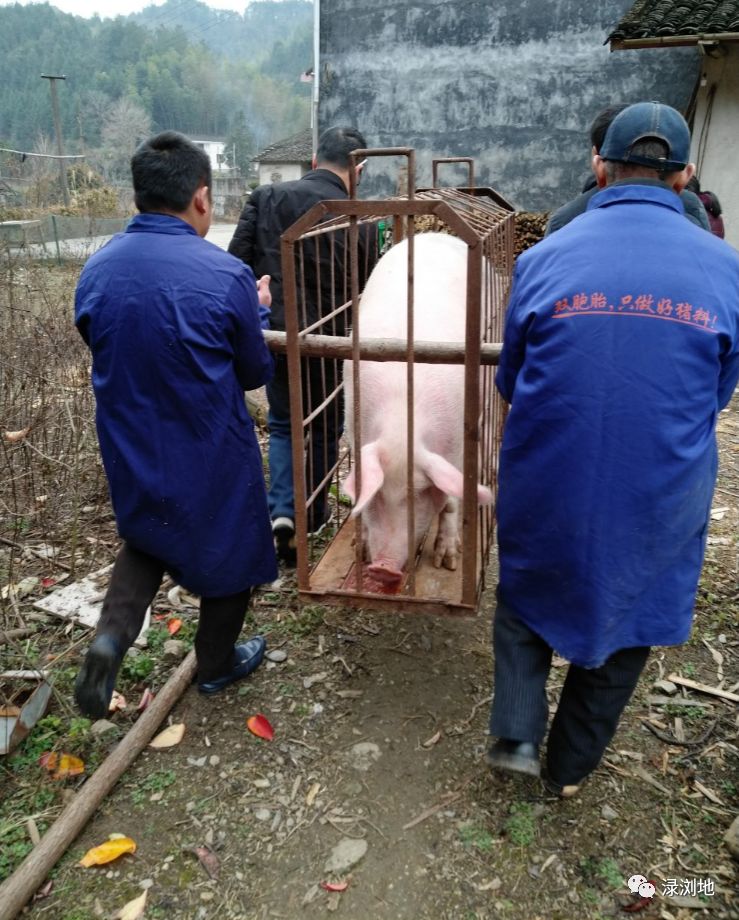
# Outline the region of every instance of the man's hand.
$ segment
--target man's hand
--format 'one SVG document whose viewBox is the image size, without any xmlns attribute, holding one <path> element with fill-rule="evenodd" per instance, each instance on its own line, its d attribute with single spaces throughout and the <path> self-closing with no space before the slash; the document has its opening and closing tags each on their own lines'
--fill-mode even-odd
<svg viewBox="0 0 739 920">
<path fill-rule="evenodd" d="M 259 304 L 269 309 L 271 306 L 272 298 L 269 286 L 271 278 L 269 275 L 264 275 L 257 280 L 257 289 Z"/>
</svg>

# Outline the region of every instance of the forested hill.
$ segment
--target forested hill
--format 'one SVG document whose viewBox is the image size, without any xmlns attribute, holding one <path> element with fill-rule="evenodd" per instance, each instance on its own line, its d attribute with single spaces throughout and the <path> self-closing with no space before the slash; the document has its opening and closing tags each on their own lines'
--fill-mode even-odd
<svg viewBox="0 0 739 920">
<path fill-rule="evenodd" d="M 139 138 L 155 130 L 175 129 L 188 134 L 237 138 L 241 158 L 272 141 L 304 129 L 309 123 L 310 86 L 299 81 L 300 74 L 312 65 L 312 3 L 307 0 L 254 0 L 242 14 L 213 10 L 197 0 L 169 0 L 166 4 L 129 17 L 87 19 L 63 13 L 49 4 L 0 6 L 0 145 L 33 151 L 54 135 L 48 81 L 40 79 L 41 73 L 66 75 L 66 81 L 57 84 L 66 152 L 85 152 L 92 161 L 97 151 L 109 176 L 126 170 L 129 151 Z"/>
<path fill-rule="evenodd" d="M 180 27 L 192 41 L 202 41 L 215 52 L 235 59 L 257 62 L 266 58 L 276 44 L 295 44 L 294 38 L 299 37 L 300 47 L 292 47 L 293 61 L 298 50 L 304 55 L 306 62 L 312 59 L 312 30 L 313 4 L 308 0 L 263 0 L 249 4 L 244 0 L 244 15 L 230 11 L 212 9 L 199 0 L 168 0 L 162 6 L 150 6 L 128 18 L 151 29 Z"/>
</svg>

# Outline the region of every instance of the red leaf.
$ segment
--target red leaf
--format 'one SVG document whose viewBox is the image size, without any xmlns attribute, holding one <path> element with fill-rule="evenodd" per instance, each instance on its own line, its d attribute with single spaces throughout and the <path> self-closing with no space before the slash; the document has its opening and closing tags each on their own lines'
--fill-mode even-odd
<svg viewBox="0 0 739 920">
<path fill-rule="evenodd" d="M 327 891 L 334 892 L 341 892 L 345 891 L 348 887 L 348 881 L 347 881 L 333 883 L 331 882 L 321 882 L 320 885 L 321 888 Z"/>
<path fill-rule="evenodd" d="M 147 687 L 143 692 L 141 699 L 137 707 L 137 711 L 140 712 L 144 711 L 153 700 L 154 696 L 150 688 Z"/>
<path fill-rule="evenodd" d="M 182 620 L 178 618 L 174 618 L 167 621 L 167 628 L 170 635 L 174 635 L 181 629 L 182 625 Z"/>
<path fill-rule="evenodd" d="M 197 846 L 192 848 L 192 852 L 196 855 L 208 875 L 212 879 L 217 879 L 219 875 L 220 869 L 219 861 L 215 854 L 206 846 Z"/>
<path fill-rule="evenodd" d="M 157 614 L 153 614 L 153 619 L 157 621 L 162 621 L 167 619 L 170 615 L 171 614 L 163 613 L 155 613 Z"/>
<path fill-rule="evenodd" d="M 38 764 L 43 767 L 51 771 L 56 770 L 58 755 L 54 752 L 43 752 L 38 759 Z"/>
<path fill-rule="evenodd" d="M 57 583 L 57 579 L 53 576 L 50 576 L 42 578 L 41 583 L 42 587 L 47 588 L 51 587 Z"/>
<path fill-rule="evenodd" d="M 274 730 L 266 717 L 260 714 L 256 714 L 247 720 L 247 728 L 256 736 L 269 741 L 273 740 L 274 734 Z"/>
</svg>

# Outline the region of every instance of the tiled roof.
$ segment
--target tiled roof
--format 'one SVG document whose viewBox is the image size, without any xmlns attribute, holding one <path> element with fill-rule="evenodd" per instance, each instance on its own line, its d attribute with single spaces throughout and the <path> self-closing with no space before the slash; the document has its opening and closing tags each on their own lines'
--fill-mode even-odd
<svg viewBox="0 0 739 920">
<path fill-rule="evenodd" d="M 642 39 L 684 36 L 698 37 L 708 35 L 735 33 L 739 36 L 739 0 L 637 0 L 606 40 L 614 42 Z"/>
<path fill-rule="evenodd" d="M 270 145 L 254 157 L 255 161 L 267 163 L 299 163 L 310 162 L 312 158 L 312 133 L 309 128 L 299 133 Z"/>
</svg>

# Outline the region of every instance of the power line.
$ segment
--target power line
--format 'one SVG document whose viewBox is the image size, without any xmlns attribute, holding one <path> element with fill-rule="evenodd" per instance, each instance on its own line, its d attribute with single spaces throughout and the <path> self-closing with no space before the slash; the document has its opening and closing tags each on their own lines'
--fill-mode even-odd
<svg viewBox="0 0 739 920">
<path fill-rule="evenodd" d="M 68 160 L 83 159 L 87 157 L 84 155 L 54 155 L 37 153 L 12 149 L 8 148 L 0 147 L 0 152 L 6 152 L 20 155 L 24 158 L 33 157 Z"/>
</svg>

